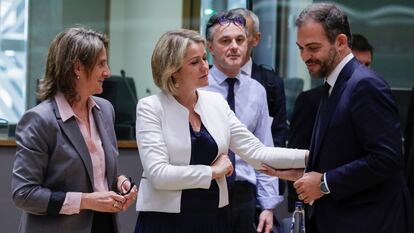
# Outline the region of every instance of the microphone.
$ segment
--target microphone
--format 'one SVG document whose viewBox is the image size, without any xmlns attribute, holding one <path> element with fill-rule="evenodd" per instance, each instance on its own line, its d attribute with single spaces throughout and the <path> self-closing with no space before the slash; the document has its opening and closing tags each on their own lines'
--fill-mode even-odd
<svg viewBox="0 0 414 233">
<path fill-rule="evenodd" d="M 134 92 L 131 86 L 126 77 L 125 72 L 122 68 L 120 71 L 122 79 L 127 88 L 127 90 L 129 94 L 133 99 L 134 103 L 136 104 L 138 100 L 137 96 Z"/>
</svg>

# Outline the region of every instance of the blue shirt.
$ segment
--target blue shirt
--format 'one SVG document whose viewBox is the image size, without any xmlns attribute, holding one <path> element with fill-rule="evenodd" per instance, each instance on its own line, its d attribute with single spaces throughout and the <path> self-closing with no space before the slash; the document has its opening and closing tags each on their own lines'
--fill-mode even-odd
<svg viewBox="0 0 414 233">
<path fill-rule="evenodd" d="M 269 115 L 265 89 L 259 82 L 240 72 L 236 77 L 237 81 L 234 86 L 235 102 L 235 113 L 239 120 L 266 146 L 273 146 L 273 141 L 271 133 L 271 127 L 272 121 Z M 253 167 L 249 165 L 236 154 L 236 180 L 247 181 L 255 185 L 257 189 L 257 199 L 263 209 L 272 209 L 284 199 L 279 195 L 278 186 L 278 178 L 268 176 L 262 173 L 255 171 Z M 210 69 L 209 76 L 209 86 L 202 89 L 220 93 L 226 100 L 228 92 L 227 76 L 214 66 Z"/>
</svg>

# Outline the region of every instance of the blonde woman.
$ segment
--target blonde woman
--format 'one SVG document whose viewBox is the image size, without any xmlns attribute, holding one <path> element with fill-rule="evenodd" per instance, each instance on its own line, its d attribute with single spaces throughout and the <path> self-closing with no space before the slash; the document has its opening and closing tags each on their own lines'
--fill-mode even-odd
<svg viewBox="0 0 414 233">
<path fill-rule="evenodd" d="M 135 233 L 175 233 L 228 233 L 228 192 L 225 178 L 233 172 L 233 167 L 227 155 L 229 148 L 258 169 L 263 162 L 278 168 L 304 168 L 307 151 L 281 148 L 267 148 L 241 124 L 220 94 L 198 90 L 198 88 L 207 86 L 209 66 L 206 60 L 205 41 L 198 33 L 190 30 L 182 29 L 168 32 L 161 36 L 153 52 L 151 63 L 154 82 L 163 92 L 140 100 L 137 107 L 137 142 L 144 171 L 140 185 L 137 204 L 139 213 Z"/>
</svg>

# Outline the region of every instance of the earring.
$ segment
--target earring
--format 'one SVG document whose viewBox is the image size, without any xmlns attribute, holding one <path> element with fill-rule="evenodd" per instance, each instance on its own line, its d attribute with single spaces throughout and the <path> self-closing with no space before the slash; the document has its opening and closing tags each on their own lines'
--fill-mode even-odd
<svg viewBox="0 0 414 233">
<path fill-rule="evenodd" d="M 179 84 L 174 77 L 171 77 L 172 79 L 173 84 L 175 88 L 179 88 L 180 85 Z"/>
<path fill-rule="evenodd" d="M 76 76 L 76 79 L 79 80 L 81 78 L 78 76 Z"/>
</svg>

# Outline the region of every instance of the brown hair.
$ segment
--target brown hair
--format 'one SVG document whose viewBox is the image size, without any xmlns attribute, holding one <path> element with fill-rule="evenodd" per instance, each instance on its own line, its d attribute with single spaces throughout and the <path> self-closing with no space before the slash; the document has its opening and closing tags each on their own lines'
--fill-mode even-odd
<svg viewBox="0 0 414 233">
<path fill-rule="evenodd" d="M 351 32 L 349 23 L 347 15 L 342 11 L 334 4 L 330 3 L 315 3 L 310 5 L 301 12 L 297 19 L 295 23 L 297 27 L 301 27 L 304 24 L 309 20 L 312 20 L 316 22 L 321 24 L 331 44 L 335 41 L 336 37 L 340 34 L 345 34 L 348 39 L 348 44 L 351 40 Z"/>
<path fill-rule="evenodd" d="M 96 63 L 99 52 L 104 48 L 108 48 L 108 40 L 106 36 L 93 30 L 80 27 L 72 27 L 58 34 L 51 43 L 48 52 L 45 75 L 43 80 L 40 83 L 39 90 L 37 94 L 40 101 L 42 101 L 52 97 L 59 91 L 63 93 L 68 102 L 72 105 L 76 100 L 78 95 L 75 89 L 76 74 L 74 72 L 74 67 L 76 62 L 79 62 L 85 66 L 88 72 L 91 72 Z"/>
</svg>

